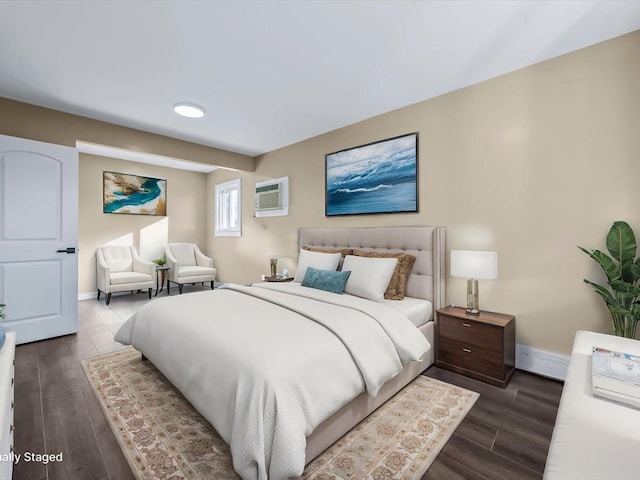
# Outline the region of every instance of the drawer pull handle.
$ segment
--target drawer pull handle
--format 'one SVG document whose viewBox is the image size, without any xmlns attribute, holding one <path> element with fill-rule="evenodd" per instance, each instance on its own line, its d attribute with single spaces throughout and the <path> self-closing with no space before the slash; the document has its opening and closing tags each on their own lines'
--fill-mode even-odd
<svg viewBox="0 0 640 480">
<path fill-rule="evenodd" d="M 14 448 L 12 444 L 10 447 L 10 452 L 13 453 L 14 452 Z"/>
<path fill-rule="evenodd" d="M 471 350 L 467 348 L 463 348 L 462 350 L 467 353 L 471 353 L 472 352 Z"/>
<path fill-rule="evenodd" d="M 15 427 L 12 423 L 10 426 L 10 432 L 14 432 L 15 431 Z"/>
<path fill-rule="evenodd" d="M 467 323 L 462 323 L 461 325 L 464 327 L 471 327 L 471 324 Z"/>
<path fill-rule="evenodd" d="M 11 381 L 11 385 L 14 385 L 14 378 L 12 378 Z"/>
<path fill-rule="evenodd" d="M 15 405 L 15 403 L 13 400 L 11 403 L 11 409 L 14 409 Z"/>
</svg>

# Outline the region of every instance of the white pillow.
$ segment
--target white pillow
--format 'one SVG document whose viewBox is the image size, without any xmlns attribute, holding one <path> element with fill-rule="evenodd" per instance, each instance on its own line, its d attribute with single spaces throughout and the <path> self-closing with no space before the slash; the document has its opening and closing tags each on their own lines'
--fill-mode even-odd
<svg viewBox="0 0 640 480">
<path fill-rule="evenodd" d="M 342 267 L 342 271 L 351 271 L 351 273 L 345 287 L 344 292 L 378 302 L 383 302 L 384 295 L 398 262 L 397 258 L 383 258 L 365 257 L 346 255 Z"/>
<path fill-rule="evenodd" d="M 340 253 L 332 253 L 334 254 L 326 253 L 314 252 L 302 249 L 300 251 L 298 262 L 298 267 L 293 281 L 301 283 L 303 281 L 307 268 L 310 267 L 323 270 L 329 270 L 336 271 L 342 256 Z"/>
</svg>

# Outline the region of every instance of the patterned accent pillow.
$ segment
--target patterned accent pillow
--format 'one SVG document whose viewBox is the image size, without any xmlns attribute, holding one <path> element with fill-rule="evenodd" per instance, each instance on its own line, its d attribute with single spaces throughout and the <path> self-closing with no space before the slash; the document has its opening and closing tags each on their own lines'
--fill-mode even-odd
<svg viewBox="0 0 640 480">
<path fill-rule="evenodd" d="M 302 282 L 302 286 L 323 290 L 334 293 L 341 294 L 343 293 L 347 281 L 351 273 L 350 271 L 343 272 L 317 269 L 312 267 L 308 267 Z"/>
<path fill-rule="evenodd" d="M 387 288 L 384 295 L 384 299 L 399 300 L 404 299 L 406 292 L 406 285 L 412 268 L 417 258 L 413 255 L 400 252 L 388 252 L 368 251 L 353 249 L 353 255 L 365 257 L 382 258 L 398 258 L 398 263 Z"/>
</svg>

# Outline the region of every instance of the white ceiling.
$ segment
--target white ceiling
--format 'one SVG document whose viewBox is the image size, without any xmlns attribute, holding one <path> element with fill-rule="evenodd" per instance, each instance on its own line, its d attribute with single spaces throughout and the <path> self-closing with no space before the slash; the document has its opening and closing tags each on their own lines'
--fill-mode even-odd
<svg viewBox="0 0 640 480">
<path fill-rule="evenodd" d="M 253 156 L 590 45 L 640 29 L 640 1 L 318 1 L 0 1 L 0 92 L 1 96 Z M 171 108 L 178 101 L 201 104 L 207 111 L 204 119 L 179 118 Z"/>
</svg>

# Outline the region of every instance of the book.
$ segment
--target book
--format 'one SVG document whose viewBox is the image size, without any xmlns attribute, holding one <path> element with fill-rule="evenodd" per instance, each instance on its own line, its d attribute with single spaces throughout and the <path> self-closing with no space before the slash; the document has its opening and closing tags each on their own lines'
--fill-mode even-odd
<svg viewBox="0 0 640 480">
<path fill-rule="evenodd" d="M 635 407 L 640 409 L 640 356 L 606 349 L 593 346 L 592 351 L 592 395 L 618 402 L 622 404 Z"/>
</svg>

